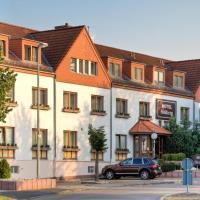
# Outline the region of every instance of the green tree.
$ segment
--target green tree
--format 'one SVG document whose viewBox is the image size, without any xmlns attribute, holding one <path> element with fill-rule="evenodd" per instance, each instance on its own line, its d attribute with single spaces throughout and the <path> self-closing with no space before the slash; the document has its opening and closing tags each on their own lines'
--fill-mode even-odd
<svg viewBox="0 0 200 200">
<path fill-rule="evenodd" d="M 10 166 L 6 159 L 2 159 L 0 162 L 0 178 L 7 179 L 11 177 L 11 171 Z"/>
<path fill-rule="evenodd" d="M 191 127 L 191 123 L 186 120 L 183 121 L 181 125 L 177 124 L 176 120 L 174 117 L 170 119 L 169 124 L 166 128 L 170 131 L 172 132 L 172 136 L 166 139 L 166 152 L 169 153 L 177 153 L 181 152 L 186 154 L 187 157 L 191 157 L 192 155 L 196 153 L 198 146 L 198 140 L 199 130 L 193 128 L 189 128 Z"/>
<path fill-rule="evenodd" d="M 9 98 L 8 100 L 7 96 L 9 92 L 14 86 L 16 79 L 16 74 L 8 68 L 1 67 L 0 70 L 0 122 L 5 122 L 6 116 L 12 109 L 10 109 L 8 105 L 9 101 Z M 0 63 L 3 63 L 3 59 L 4 60 L 1 47 L 0 48 Z"/>
<path fill-rule="evenodd" d="M 88 132 L 89 138 L 89 142 L 91 146 L 92 150 L 94 150 L 96 151 L 95 168 L 95 180 L 98 180 L 99 174 L 99 152 L 103 151 L 107 149 L 106 141 L 107 143 L 107 141 L 105 133 L 104 127 L 102 126 L 96 129 L 90 123 L 89 125 Z"/>
</svg>

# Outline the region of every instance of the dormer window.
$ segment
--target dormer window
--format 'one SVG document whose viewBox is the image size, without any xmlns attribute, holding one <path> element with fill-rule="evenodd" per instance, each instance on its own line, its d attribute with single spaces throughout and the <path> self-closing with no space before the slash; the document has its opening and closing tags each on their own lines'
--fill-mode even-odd
<svg viewBox="0 0 200 200">
<path fill-rule="evenodd" d="M 2 53 L 3 56 L 6 56 L 6 45 L 4 40 L 0 40 L 0 46 Z"/>
<path fill-rule="evenodd" d="M 165 74 L 164 71 L 163 71 L 158 70 L 154 71 L 154 82 L 159 85 L 164 85 L 165 80 L 164 76 L 165 78 Z"/>
<path fill-rule="evenodd" d="M 144 78 L 143 68 L 139 67 L 134 67 L 133 70 L 133 79 L 136 81 L 143 82 Z"/>
<path fill-rule="evenodd" d="M 184 88 L 185 82 L 184 84 L 185 81 L 184 74 L 180 73 L 174 73 L 173 78 L 173 86 L 176 88 L 184 89 Z"/>
<path fill-rule="evenodd" d="M 24 45 L 25 56 L 25 60 L 30 61 L 37 62 L 38 60 L 38 48 L 30 45 Z"/>
<path fill-rule="evenodd" d="M 109 66 L 109 73 L 111 77 L 116 78 L 120 78 L 121 77 L 120 72 L 120 64 L 112 63 L 110 63 Z"/>
</svg>

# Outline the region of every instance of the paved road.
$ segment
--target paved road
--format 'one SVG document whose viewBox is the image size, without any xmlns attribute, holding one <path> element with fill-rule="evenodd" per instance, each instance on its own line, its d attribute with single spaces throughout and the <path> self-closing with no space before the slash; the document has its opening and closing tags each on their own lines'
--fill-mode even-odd
<svg viewBox="0 0 200 200">
<path fill-rule="evenodd" d="M 100 184 L 96 185 L 84 185 L 76 186 L 74 190 L 63 188 L 53 190 L 49 190 L 33 192 L 13 192 L 5 193 L 3 194 L 17 199 L 46 200 L 159 200 L 161 196 L 171 193 L 184 192 L 186 191 L 184 187 L 180 184 L 162 184 L 146 185 L 130 186 L 126 185 L 126 186 L 118 184 L 114 185 L 115 184 Z M 192 192 L 200 192 L 200 185 L 192 186 L 190 190 Z"/>
</svg>

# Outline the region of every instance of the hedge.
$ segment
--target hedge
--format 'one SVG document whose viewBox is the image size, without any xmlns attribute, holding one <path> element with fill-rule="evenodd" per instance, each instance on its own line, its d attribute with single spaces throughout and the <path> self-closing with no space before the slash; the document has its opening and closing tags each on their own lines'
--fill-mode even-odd
<svg viewBox="0 0 200 200">
<path fill-rule="evenodd" d="M 176 169 L 176 165 L 173 163 L 166 163 L 161 166 L 162 172 L 166 172 L 175 171 Z"/>
<path fill-rule="evenodd" d="M 162 159 L 166 161 L 182 161 L 185 157 L 186 159 L 186 155 L 183 153 L 177 153 L 173 154 L 164 154 L 162 155 Z"/>
</svg>

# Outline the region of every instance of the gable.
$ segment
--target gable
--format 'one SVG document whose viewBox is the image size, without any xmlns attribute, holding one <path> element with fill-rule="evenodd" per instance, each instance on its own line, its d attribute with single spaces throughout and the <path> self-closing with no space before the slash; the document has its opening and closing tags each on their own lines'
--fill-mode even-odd
<svg viewBox="0 0 200 200">
<path fill-rule="evenodd" d="M 110 88 L 111 86 L 111 82 L 103 63 L 93 43 L 90 38 L 86 28 L 84 28 L 80 33 L 74 42 L 69 50 L 58 65 L 56 71 L 56 77 L 57 81 L 83 85 L 96 87 L 103 88 Z M 90 75 L 82 74 L 71 71 L 70 66 L 71 58 L 74 58 L 96 62 L 98 67 L 98 72 L 96 76 L 92 75 Z"/>
</svg>

